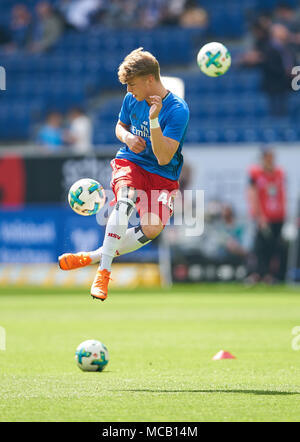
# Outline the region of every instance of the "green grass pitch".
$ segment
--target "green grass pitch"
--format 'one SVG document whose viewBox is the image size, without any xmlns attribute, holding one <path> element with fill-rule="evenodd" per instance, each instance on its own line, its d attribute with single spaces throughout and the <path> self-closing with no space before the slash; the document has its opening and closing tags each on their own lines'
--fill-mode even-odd
<svg viewBox="0 0 300 442">
<path fill-rule="evenodd" d="M 300 323 L 300 292 L 292 288 L 278 287 L 259 287 L 248 289 L 238 285 L 202 285 L 187 286 L 179 285 L 172 289 L 111 291 L 108 300 L 103 303 L 91 299 L 87 290 L 20 288 L 0 288 L 0 326 L 5 328 L 7 336 L 6 351 L 0 351 L 0 421 L 96 421 L 100 422 L 163 421 L 179 422 L 226 421 L 299 421 L 300 385 L 300 352 L 292 349 L 292 329 Z M 84 373 L 75 365 L 74 354 L 77 345 L 87 339 L 99 339 L 108 346 L 111 360 L 103 373 Z M 213 361 L 212 356 L 222 349 L 227 350 L 237 356 L 236 360 Z"/>
</svg>

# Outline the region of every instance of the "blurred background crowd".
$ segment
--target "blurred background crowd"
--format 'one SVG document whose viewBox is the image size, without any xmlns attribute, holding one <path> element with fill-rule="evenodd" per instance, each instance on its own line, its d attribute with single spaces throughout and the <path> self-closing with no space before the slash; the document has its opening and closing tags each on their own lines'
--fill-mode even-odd
<svg viewBox="0 0 300 442">
<path fill-rule="evenodd" d="M 166 25 L 189 27 L 196 26 L 207 27 L 207 13 L 205 9 L 200 7 L 195 0 L 145 0 L 141 1 L 129 0 L 56 0 L 52 2 L 42 1 L 32 4 L 19 2 L 12 6 L 8 23 L 2 26 L 2 42 L 8 44 L 8 49 L 13 50 L 23 49 L 37 52 L 49 49 L 61 36 L 67 30 L 82 31 L 99 26 L 117 29 L 124 28 L 134 28 L 149 29 Z"/>
<path fill-rule="evenodd" d="M 6 69 L 6 90 L 0 91 L 0 156 L 0 170 L 4 170 L 3 162 L 8 151 L 45 158 L 50 169 L 50 159 L 56 155 L 72 158 L 83 156 L 99 158 L 108 152 L 110 158 L 118 147 L 114 131 L 125 90 L 118 82 L 117 69 L 124 56 L 135 48 L 141 46 L 153 53 L 160 61 L 162 74 L 178 77 L 184 82 L 185 98 L 190 107 L 191 117 L 185 145 L 188 152 L 185 172 L 182 178 L 182 188 L 197 188 L 201 185 L 207 191 L 205 216 L 206 228 L 197 246 L 198 259 L 193 257 L 193 243 L 188 248 L 193 265 L 199 264 L 199 249 L 207 262 L 227 262 L 240 271 L 241 278 L 254 282 L 259 281 L 272 282 L 285 279 L 289 260 L 291 242 L 296 241 L 295 235 L 281 235 L 285 225 L 297 217 L 297 200 L 300 183 L 297 174 L 296 166 L 300 137 L 300 105 L 296 67 L 300 65 L 300 2 L 295 0 L 118 0 L 2 0 L 0 6 L 0 43 L 1 65 Z M 224 77 L 213 79 L 201 74 L 196 64 L 196 55 L 201 46 L 210 41 L 220 41 L 227 45 L 232 55 L 232 67 Z M 31 193 L 29 176 L 26 191 L 22 198 L 27 202 L 40 202 L 42 196 Z M 174 267 L 179 280 L 186 276 L 188 259 L 185 263 L 179 262 Z M 66 195 L 62 191 L 48 198 L 44 189 L 44 203 L 60 202 Z M 59 175 L 56 180 L 64 183 L 81 176 L 70 173 L 69 178 Z M 282 208 L 274 218 L 267 207 L 276 204 Z M 99 163 L 93 163 L 94 178 L 99 180 Z M 202 266 L 190 274 L 202 278 Z M 215 155 L 221 158 L 222 167 L 212 162 Z M 7 204 L 6 192 L 1 191 L 2 204 Z M 205 169 L 201 179 L 195 177 L 201 168 Z M 233 147 L 241 154 L 239 163 Z M 198 157 L 198 166 L 193 165 L 193 157 Z M 64 174 L 69 168 L 66 164 L 61 166 Z M 254 203 L 261 198 L 260 208 Z M 173 256 L 183 256 L 174 250 Z M 225 198 L 223 189 L 229 189 Z M 181 251 L 187 243 L 178 246 Z"/>
<path fill-rule="evenodd" d="M 0 142 L 35 141 L 38 128 L 42 123 L 49 124 L 48 113 L 53 111 L 62 113 L 61 124 L 68 123 L 68 114 L 72 107 L 80 107 L 82 111 L 89 114 L 93 128 L 92 141 L 93 145 L 114 144 L 113 122 L 120 105 L 120 98 L 112 95 L 107 97 L 107 91 L 121 91 L 116 76 L 117 65 L 128 52 L 138 46 L 143 46 L 157 55 L 164 70 L 175 69 L 186 85 L 186 96 L 192 111 L 190 130 L 187 136 L 187 142 L 250 142 L 297 141 L 300 135 L 298 121 L 300 109 L 298 97 L 292 93 L 293 67 L 300 63 L 300 11 L 299 2 L 295 0 L 238 1 L 232 0 L 211 2 L 207 0 L 137 0 L 65 0 L 45 1 L 29 0 L 25 2 L 10 0 L 1 3 L 0 36 L 0 50 L 2 61 L 6 68 L 8 86 L 6 94 L 2 94 L 0 102 L 0 121 L 4 128 Z M 229 44 L 233 59 L 233 68 L 230 76 L 226 76 L 217 82 L 203 77 L 200 82 L 195 62 L 197 52 L 204 42 L 219 40 Z M 61 145 L 69 145 L 65 138 Z M 215 130 L 216 117 L 219 125 Z M 57 139 L 54 146 L 57 151 Z"/>
</svg>

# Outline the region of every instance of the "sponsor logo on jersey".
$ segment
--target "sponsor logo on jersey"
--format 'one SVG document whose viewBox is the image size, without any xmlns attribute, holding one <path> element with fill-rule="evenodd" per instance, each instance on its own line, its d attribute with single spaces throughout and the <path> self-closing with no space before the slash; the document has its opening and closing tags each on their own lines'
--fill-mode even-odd
<svg viewBox="0 0 300 442">
<path fill-rule="evenodd" d="M 135 135 L 145 138 L 150 138 L 150 135 L 148 127 L 141 125 L 141 129 L 138 129 L 134 126 L 132 126 L 132 133 Z"/>
</svg>

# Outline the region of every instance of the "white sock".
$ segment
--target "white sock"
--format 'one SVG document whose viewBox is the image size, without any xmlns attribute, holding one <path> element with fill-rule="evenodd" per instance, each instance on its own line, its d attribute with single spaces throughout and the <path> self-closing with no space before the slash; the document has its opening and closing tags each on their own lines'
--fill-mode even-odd
<svg viewBox="0 0 300 442">
<path fill-rule="evenodd" d="M 102 253 L 100 266 L 100 270 L 107 269 L 105 270 L 111 271 L 111 265 L 112 261 L 116 254 L 116 252 L 123 240 L 126 234 L 128 227 L 128 222 L 135 205 L 131 199 L 122 197 L 124 198 L 119 199 L 109 218 L 108 222 L 106 227 L 105 236 L 102 248 Z"/>
<path fill-rule="evenodd" d="M 126 234 L 122 242 L 116 252 L 115 256 L 120 256 L 137 250 L 152 241 L 144 235 L 141 225 L 127 229 Z M 101 257 L 103 253 L 103 247 L 101 247 L 96 250 L 89 252 L 89 256 L 90 256 L 92 260 L 92 265 L 101 261 Z"/>
<path fill-rule="evenodd" d="M 137 250 L 150 242 L 151 242 L 144 234 L 142 230 L 142 227 L 140 225 L 136 227 L 133 227 L 127 230 L 126 235 L 122 243 L 117 251 L 117 256 L 123 255 L 134 251 Z"/>
</svg>

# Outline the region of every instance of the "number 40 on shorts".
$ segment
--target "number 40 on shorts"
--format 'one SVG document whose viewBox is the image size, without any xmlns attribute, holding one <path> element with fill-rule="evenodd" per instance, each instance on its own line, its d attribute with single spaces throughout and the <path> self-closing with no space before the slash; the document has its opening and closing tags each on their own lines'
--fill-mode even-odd
<svg viewBox="0 0 300 442">
<path fill-rule="evenodd" d="M 171 211 L 173 212 L 174 208 L 174 201 L 176 194 L 176 192 L 172 192 L 170 193 L 166 191 L 162 191 L 159 195 L 157 199 L 157 201 L 161 203 L 166 206 L 168 206 Z"/>
</svg>

